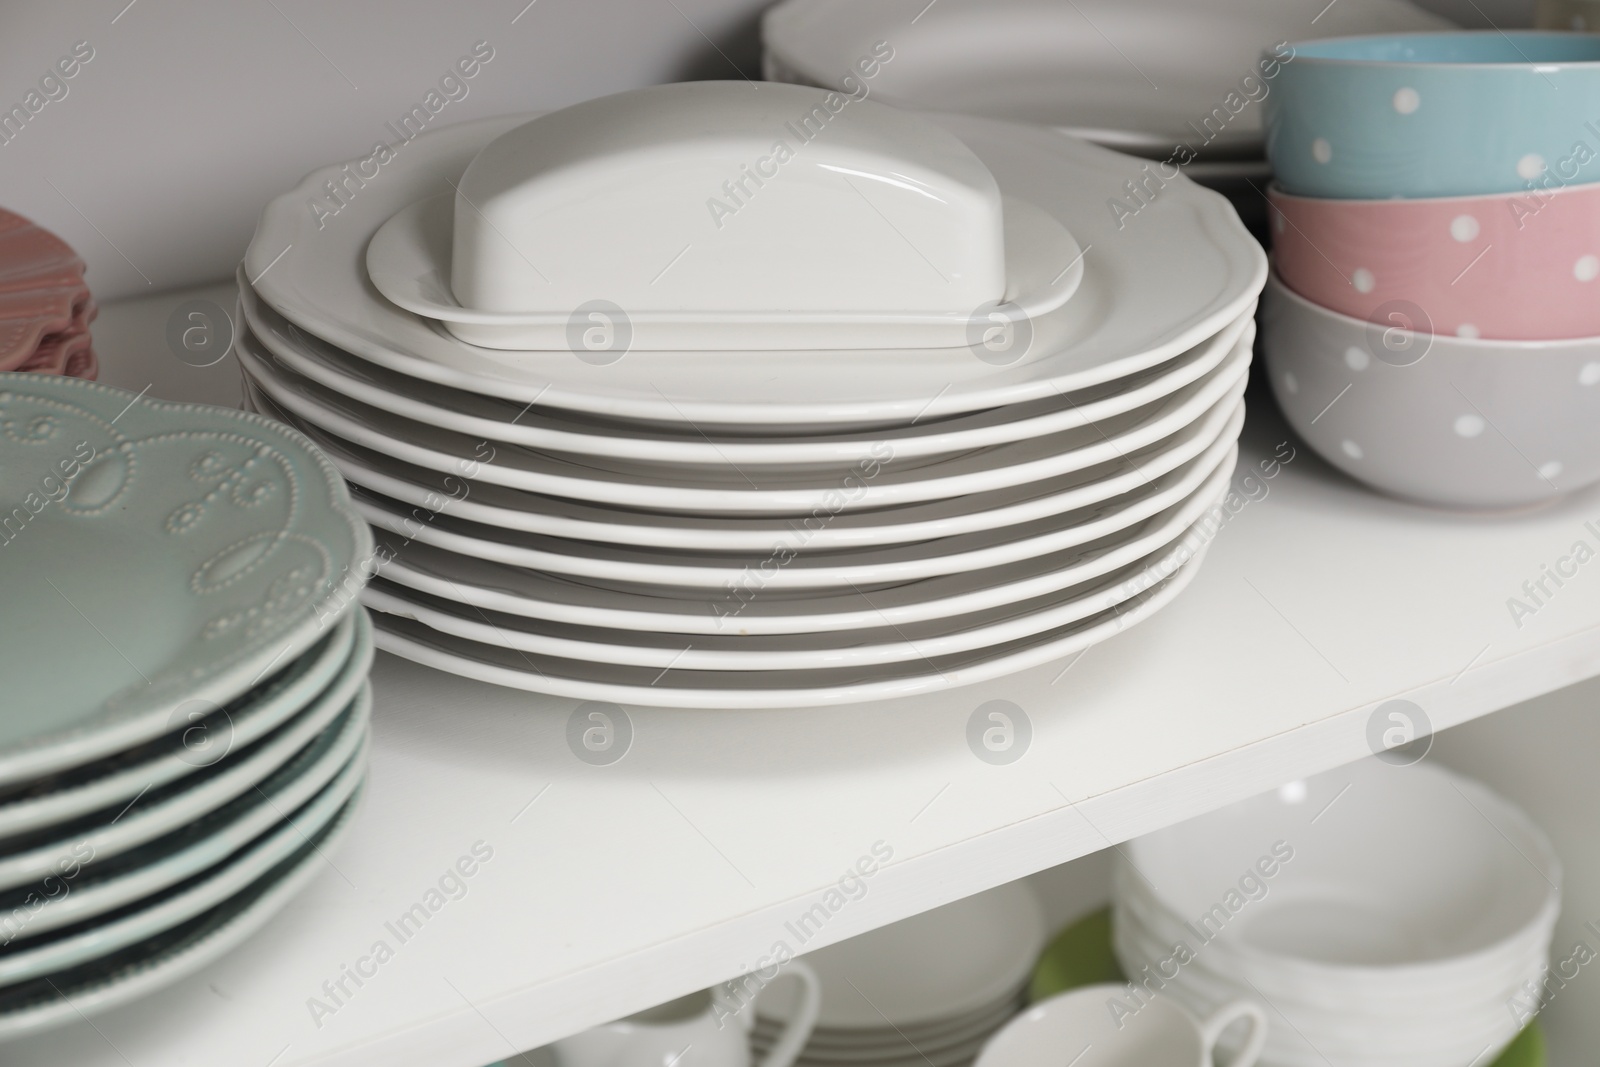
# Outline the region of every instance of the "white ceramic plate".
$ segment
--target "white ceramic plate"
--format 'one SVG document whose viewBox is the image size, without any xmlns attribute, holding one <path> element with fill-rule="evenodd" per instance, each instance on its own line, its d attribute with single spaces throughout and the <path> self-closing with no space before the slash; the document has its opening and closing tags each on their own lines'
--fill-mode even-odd
<svg viewBox="0 0 1600 1067">
<path fill-rule="evenodd" d="M 335 469 L 298 434 L 271 420 L 234 410 L 154 401 L 79 379 L 27 374 L 0 374 L 0 487 L 23 513 L 8 515 L 0 602 L 28 606 L 27 622 L 9 627 L 0 648 L 7 714 L 0 716 L 0 784 L 37 778 L 123 751 L 189 724 L 194 709 L 222 707 L 316 643 L 352 601 L 339 586 L 372 542 Z M 114 581 L 99 563 L 116 560 Z"/>
<path fill-rule="evenodd" d="M 970 1012 L 944 1017 L 928 1024 L 894 1027 L 886 1024 L 876 1028 L 814 1028 L 804 1047 L 805 1057 L 815 1060 L 868 1058 L 876 1056 L 899 1056 L 909 1052 L 908 1043 L 922 1049 L 938 1050 L 962 1043 L 976 1035 L 991 1033 L 1020 1010 L 1024 988 L 1018 988 L 999 1000 Z M 771 1045 L 782 1029 L 783 1023 L 757 1014 L 751 1030 L 752 1044 L 763 1050 Z"/>
<path fill-rule="evenodd" d="M 782 437 L 717 436 L 714 440 L 686 426 L 687 434 L 552 412 L 522 403 L 419 381 L 349 355 L 290 324 L 256 297 L 241 271 L 239 312 L 252 334 L 245 344 L 270 367 L 277 365 L 340 394 L 398 416 L 483 439 L 579 456 L 640 460 L 651 463 L 752 467 L 817 464 L 833 470 L 879 453 L 886 443 L 900 460 L 965 451 L 1052 434 L 1130 411 L 1174 392 L 1215 368 L 1235 347 L 1253 342 L 1254 308 L 1217 334 L 1172 360 L 1122 379 L 1047 399 L 865 435 L 830 434 Z"/>
<path fill-rule="evenodd" d="M 45 841 L 30 841 L 28 847 L 0 857 L 0 889 L 42 881 L 75 861 L 82 863 L 83 849 L 88 848 L 98 863 L 177 830 L 238 797 L 254 790 L 328 727 L 344 710 L 344 705 L 329 701 L 315 703 L 309 710 L 253 746 L 228 755 L 204 771 L 142 795 L 109 821 L 90 820 L 53 829 Z"/>
<path fill-rule="evenodd" d="M 375 616 L 377 647 L 416 662 L 489 683 L 570 698 L 659 707 L 746 710 L 837 705 L 934 692 L 979 683 L 1067 657 L 1145 620 L 1182 591 L 1201 565 L 1203 552 L 1164 582 L 1114 610 L 1031 639 L 943 661 L 922 662 L 904 667 L 821 672 L 693 672 L 594 664 L 501 649 L 445 634 L 413 621 L 386 615 Z"/>
<path fill-rule="evenodd" d="M 354 355 L 427 382 L 548 407 L 683 426 L 756 427 L 755 432 L 789 434 L 817 429 L 899 424 L 1042 399 L 1122 378 L 1165 362 L 1219 332 L 1250 308 L 1266 279 L 1266 258 L 1225 200 L 1186 181 L 1175 182 L 1120 230 L 1105 201 L 1125 194 L 1123 183 L 1141 176 L 1140 162 L 1041 129 L 957 116 L 937 117 L 975 151 L 1003 185 L 1057 217 L 1085 248 L 1083 283 L 1065 307 L 1032 323 L 1026 354 L 1006 366 L 984 361 L 968 349 L 850 350 L 798 353 L 631 353 L 603 366 L 567 353 L 506 352 L 473 348 L 383 299 L 369 288 L 363 267 L 366 243 L 388 217 L 409 203 L 446 190 L 482 146 L 527 117 L 514 116 L 451 126 L 423 133 L 320 230 L 305 205 L 340 168 L 322 168 L 267 206 L 245 259 L 245 272 L 258 294 L 291 322 Z"/>
<path fill-rule="evenodd" d="M 96 857 L 61 891 L 63 880 L 56 875 L 0 893 L 0 908 L 6 914 L 25 911 L 29 919 L 13 934 L 19 941 L 78 923 L 157 894 L 205 871 L 271 828 L 321 790 L 345 766 L 366 735 L 370 695 L 365 692 L 367 671 L 349 672 L 316 708 L 308 709 L 307 718 L 326 719 L 325 709 L 332 709 L 337 717 L 318 736 L 251 790 L 195 818 L 166 835 L 116 856 Z M 46 902 L 38 907 L 27 907 L 30 898 Z"/>
<path fill-rule="evenodd" d="M 361 782 L 366 766 L 365 719 L 358 746 L 341 773 L 313 801 L 291 814 L 274 811 L 276 828 L 256 838 L 198 877 L 171 892 L 139 901 L 136 906 L 83 927 L 21 944 L 0 957 L 0 986 L 5 986 L 95 962 L 133 944 L 154 937 L 217 906 L 248 887 L 295 853 L 339 812 Z"/>
<path fill-rule="evenodd" d="M 1134 559 L 1142 546 L 1157 545 L 1164 533 L 1180 532 L 1192 519 L 1180 502 L 1205 499 L 1200 487 L 1219 469 L 1232 470 L 1234 447 L 1232 437 L 1224 439 L 1165 493 L 1171 512 L 1119 537 L 1107 537 L 1088 552 L 1068 550 L 997 568 L 911 582 L 871 593 L 768 597 L 755 590 L 747 599 L 725 598 L 705 590 L 666 590 L 656 587 L 566 578 L 491 562 L 380 534 L 381 577 L 394 584 L 468 607 L 563 625 L 606 628 L 643 633 L 758 636 L 849 631 L 951 618 L 1038 598 L 1105 572 L 1104 568 Z"/>
<path fill-rule="evenodd" d="M 393 416 L 271 367 L 241 346 L 237 354 L 251 383 L 294 419 L 360 445 L 442 473 L 470 473 L 470 479 L 532 492 L 623 507 L 666 510 L 683 514 L 806 515 L 899 506 L 1032 483 L 1106 462 L 1166 438 L 1195 421 L 1246 378 L 1251 352 L 1237 349 L 1215 370 L 1189 385 L 1144 407 L 1092 425 L 903 468 L 888 452 L 870 464 L 844 465 L 828 472 L 699 467 L 686 469 L 645 465 L 625 460 L 567 459 L 509 444 L 486 449 L 482 440 Z"/>
<path fill-rule="evenodd" d="M 504 530 L 576 540 L 679 550 L 759 553 L 763 557 L 777 544 L 801 539 L 809 552 L 915 542 L 997 529 L 1099 505 L 1122 507 L 1223 440 L 1237 438 L 1239 428 L 1230 424 L 1241 409 L 1221 404 L 1168 438 L 1104 463 L 1032 484 L 881 511 L 841 513 L 826 520 L 803 521 L 800 532 L 788 519 L 691 516 L 611 508 L 468 481 L 456 475 L 428 470 L 342 440 L 308 425 L 302 429 L 353 484 L 404 506 L 412 524 L 427 524 L 439 512 Z"/>
<path fill-rule="evenodd" d="M 232 950 L 263 926 L 321 872 L 347 832 L 360 800 L 359 794 L 347 803 L 339 815 L 297 853 L 244 892 L 177 928 L 95 963 L 0 991 L 0 1037 L 9 1038 L 73 1022 L 139 998 L 182 980 Z"/>
<path fill-rule="evenodd" d="M 379 227 L 369 244 L 364 264 L 372 283 L 385 298 L 409 312 L 441 322 L 465 342 L 495 349 L 530 349 L 567 352 L 570 312 L 493 312 L 463 308 L 443 280 L 452 276 L 452 241 L 456 191 L 447 191 L 404 207 Z M 968 307 L 956 315 L 932 313 L 810 312 L 715 313 L 633 311 L 628 317 L 635 348 L 655 350 L 800 349 L 921 345 L 965 346 L 970 343 Z M 1015 197 L 1004 196 L 1005 297 L 1009 312 L 1034 319 L 1062 307 L 1082 282 L 1084 252 L 1069 232 L 1051 214 Z"/>
<path fill-rule="evenodd" d="M 1025 981 L 1048 934 L 1039 902 L 1028 884 L 1015 881 L 803 955 L 821 981 L 822 1001 L 817 1026 L 863 1030 L 926 1025 L 982 1008 L 1012 995 Z M 758 1016 L 781 1020 L 789 1017 L 793 998 L 788 989 L 776 985 L 757 1002 Z"/>
<path fill-rule="evenodd" d="M 1156 152 L 1184 142 L 1200 153 L 1260 151 L 1262 136 L 1259 104 L 1245 102 L 1271 88 L 1257 65 L 1262 52 L 1279 43 L 1357 34 L 1455 29 L 1450 22 L 1397 0 L 1214 0 L 1203 5 L 1180 0 L 947 0 L 930 7 L 926 0 L 790 0 L 768 11 L 762 25 L 770 78 L 833 87 L 883 40 L 894 52 L 867 84 L 878 101 L 916 109 L 957 111 L 1067 128 L 1101 143 L 1131 151 Z M 1253 86 L 1240 84 L 1254 74 Z"/>
<path fill-rule="evenodd" d="M 25 785 L 18 793 L 0 803 L 0 836 L 7 837 L 110 807 L 210 765 L 227 749 L 250 744 L 302 710 L 327 687 L 336 686 L 335 676 L 349 673 L 355 661 L 363 677 L 372 655 L 369 626 L 361 612 L 347 615 L 327 638 L 280 672 L 229 706 L 145 745 L 73 771 Z"/>
<path fill-rule="evenodd" d="M 608 664 L 691 671 L 818 671 L 879 666 L 955 656 L 1028 638 L 1112 610 L 1171 575 L 1194 555 L 1199 538 L 1185 539 L 1177 539 L 1136 563 L 1110 571 L 1084 582 L 1061 579 L 1066 588 L 1049 595 L 972 614 L 901 626 L 880 618 L 876 626 L 841 634 L 829 631 L 763 636 L 740 635 L 735 618 L 724 635 L 657 634 L 545 623 L 520 616 L 496 614 L 377 580 L 363 591 L 363 602 L 375 611 L 417 620 L 435 629 L 481 643 L 543 655 Z M 1197 500 L 1195 511 L 1210 510 L 1221 494 L 1214 492 Z M 1099 570 L 1119 553 L 1109 552 L 1086 570 Z M 1230 468 L 1215 482 L 1225 489 Z"/>
<path fill-rule="evenodd" d="M 682 588 L 731 590 L 759 589 L 762 595 L 788 591 L 889 585 L 1001 566 L 1081 545 L 1082 531 L 1057 516 L 1009 527 L 904 546 L 895 545 L 827 552 L 810 552 L 797 543 L 782 542 L 762 552 L 747 554 L 700 553 L 639 549 L 510 533 L 438 513 L 422 524 L 393 503 L 357 491 L 356 508 L 376 527 L 398 536 L 476 558 L 563 575 Z M 1242 385 L 1218 403 L 1235 407 Z"/>
</svg>

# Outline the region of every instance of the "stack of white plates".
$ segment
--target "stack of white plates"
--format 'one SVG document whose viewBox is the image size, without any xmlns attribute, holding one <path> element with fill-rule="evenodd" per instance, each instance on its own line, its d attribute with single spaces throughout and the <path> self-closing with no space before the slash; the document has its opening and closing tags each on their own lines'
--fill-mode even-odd
<svg viewBox="0 0 1600 1067">
<path fill-rule="evenodd" d="M 786 0 L 766 12 L 762 28 L 765 78 L 841 89 L 902 107 L 973 114 L 1053 126 L 1098 143 L 1170 166 L 1149 168 L 1158 177 L 1179 171 L 1228 195 L 1254 231 L 1266 234 L 1265 185 L 1271 174 L 1265 155 L 1260 103 L 1271 91 L 1276 68 L 1260 65 L 1265 52 L 1292 57 L 1291 42 L 1359 34 L 1452 29 L 1452 24 L 1403 0 L 1211 0 L 1203 5 L 1186 0 L 918 0 Z M 1158 192 L 1159 183 L 1142 177 L 1143 192 L 1120 194 L 1128 209 Z"/>
<path fill-rule="evenodd" d="M 0 526 L 0 601 L 11 607 L 0 649 L 5 714 L 0 717 L 0 1037 L 76 1020 L 175 981 L 203 966 L 253 932 L 322 869 L 347 824 L 364 776 L 372 644 L 369 623 L 354 599 L 372 542 L 336 473 L 297 433 L 245 412 L 153 401 L 85 381 L 0 373 L 0 497 L 16 505 Z"/>
<path fill-rule="evenodd" d="M 1105 204 L 1138 169 L 1127 159 L 1047 130 L 955 116 L 938 119 L 988 166 L 1006 197 L 1036 204 L 1069 231 L 1082 252 L 1059 272 L 1082 277 L 1065 306 L 1023 325 L 1024 337 L 998 355 L 986 347 L 758 352 L 630 351 L 621 357 L 479 348 L 380 295 L 368 273 L 368 243 L 392 216 L 456 184 L 478 151 L 531 116 L 473 122 L 422 134 L 357 190 L 348 164 L 320 170 L 267 207 L 241 272 L 242 360 L 254 406 L 307 432 L 348 478 L 386 561 L 364 600 L 377 613 L 378 647 L 471 678 L 579 699 L 704 708 L 805 706 L 904 695 L 969 684 L 1069 655 L 1151 615 L 1191 580 L 1207 513 L 1227 490 L 1266 261 L 1221 197 L 1183 182 L 1121 229 Z M 415 282 L 442 291 L 449 263 Z M 329 187 L 356 189 L 330 212 Z"/>
<path fill-rule="evenodd" d="M 955 1067 L 971 1062 L 986 1039 L 1018 1012 L 1028 977 L 1047 934 L 1039 904 L 1026 883 L 1012 883 L 803 956 L 820 978 L 822 993 L 818 1022 L 797 1062 L 804 1067 Z M 777 982 L 757 1000 L 752 1040 L 755 1051 L 763 1056 L 780 1033 L 792 1007 L 793 990 Z"/>
<path fill-rule="evenodd" d="M 1177 998 L 1201 1018 L 1240 997 L 1263 1003 L 1271 1023 L 1263 1063 L 1280 1067 L 1455 1067 L 1492 1062 L 1537 1009 L 1560 899 L 1561 867 L 1544 835 L 1518 810 L 1477 783 L 1430 766 L 1399 767 L 1367 760 L 1131 842 L 1115 861 L 1114 941 L 1118 957 L 1135 982 Z"/>
</svg>

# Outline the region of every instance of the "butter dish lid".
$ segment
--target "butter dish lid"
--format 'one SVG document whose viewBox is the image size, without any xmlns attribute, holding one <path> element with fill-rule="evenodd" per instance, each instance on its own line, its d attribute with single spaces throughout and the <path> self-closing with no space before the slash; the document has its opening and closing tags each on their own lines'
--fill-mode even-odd
<svg viewBox="0 0 1600 1067">
<path fill-rule="evenodd" d="M 442 194 L 404 207 L 375 234 L 366 254 L 370 280 L 395 305 L 439 321 L 458 338 L 487 347 L 544 350 L 571 348 L 571 332 L 598 320 L 631 331 L 635 349 L 965 346 L 973 318 L 1009 304 L 1032 316 L 1061 306 L 1081 281 L 1081 250 L 1063 225 L 1043 210 L 1004 192 L 986 166 L 958 137 L 926 118 L 843 93 L 783 84 L 727 81 L 673 84 L 626 92 L 543 115 L 492 140 Z"/>
</svg>

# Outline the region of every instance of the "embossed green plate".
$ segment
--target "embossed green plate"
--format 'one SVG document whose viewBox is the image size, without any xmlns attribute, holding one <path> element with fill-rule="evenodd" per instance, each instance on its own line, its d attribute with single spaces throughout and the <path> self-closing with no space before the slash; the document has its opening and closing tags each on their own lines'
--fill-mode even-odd
<svg viewBox="0 0 1600 1067">
<path fill-rule="evenodd" d="M 229 952 L 257 931 L 328 867 L 328 857 L 347 834 L 360 798 L 359 793 L 345 804 L 339 814 L 291 855 L 243 891 L 197 917 L 110 956 L 64 971 L 27 981 L 0 991 L 0 1039 L 47 1029 L 102 1012 L 178 982 Z"/>
<path fill-rule="evenodd" d="M 371 539 L 334 468 L 297 432 L 259 416 L 229 409 L 159 402 L 86 381 L 25 374 L 0 374 L 0 597 L 9 623 L 0 639 L 0 677 L 7 687 L 0 708 L 0 786 L 58 772 L 155 739 L 227 704 L 307 650 L 351 607 L 371 551 Z"/>
</svg>

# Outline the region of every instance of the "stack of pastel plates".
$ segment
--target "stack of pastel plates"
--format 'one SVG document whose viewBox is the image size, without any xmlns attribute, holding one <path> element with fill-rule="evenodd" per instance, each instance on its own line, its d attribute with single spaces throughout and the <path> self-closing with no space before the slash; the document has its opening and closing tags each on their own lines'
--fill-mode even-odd
<svg viewBox="0 0 1600 1067">
<path fill-rule="evenodd" d="M 1026 883 L 1012 883 L 805 955 L 804 959 L 819 976 L 822 994 L 817 1024 L 796 1062 L 803 1067 L 957 1067 L 972 1061 L 987 1038 L 1017 1014 L 1035 960 L 1047 937 L 1040 906 Z M 759 998 L 751 1044 L 758 1055 L 765 1055 L 779 1035 L 793 1005 L 794 990 L 778 982 Z"/>
<path fill-rule="evenodd" d="M 99 370 L 88 329 L 98 310 L 83 277 L 84 263 L 61 239 L 19 215 L 0 209 L 0 371 L 25 371 L 93 379 Z"/>
<path fill-rule="evenodd" d="M 513 687 L 583 699 L 701 708 L 805 706 L 904 695 L 970 684 L 1072 654 L 1151 615 L 1189 582 L 1232 470 L 1265 259 L 1222 198 L 1186 182 L 1120 232 L 1104 204 L 1138 168 L 1126 158 L 1043 129 L 954 116 L 938 118 L 939 133 L 991 171 L 1011 215 L 1059 237 L 1060 259 L 1030 266 L 1069 295 L 1052 311 L 978 329 L 979 341 L 963 344 L 964 310 L 948 346 L 764 351 L 493 348 L 474 329 L 485 318 L 450 304 L 449 195 L 485 146 L 529 123 L 528 115 L 463 124 L 420 135 L 333 213 L 322 200 L 350 166 L 324 168 L 267 207 L 241 271 L 242 359 L 252 405 L 310 435 L 352 484 L 357 508 L 376 530 L 382 567 L 364 597 L 376 614 L 379 647 L 445 670 Z M 855 228 L 877 227 L 915 269 L 925 270 L 867 203 Z M 823 93 L 778 85 L 776 95 L 801 112 Z M 1007 240 L 1007 263 L 1037 254 L 1037 241 Z M 884 108 L 860 121 L 929 121 Z M 805 149 L 820 162 L 840 126 Z M 639 342 L 652 326 L 636 313 L 630 326 Z"/>
<path fill-rule="evenodd" d="M 260 927 L 322 869 L 346 826 L 365 772 L 371 630 L 354 597 L 372 543 L 335 472 L 299 435 L 255 415 L 216 408 L 161 403 L 77 379 L 0 373 L 0 492 L 10 511 L 0 516 L 0 600 L 14 608 L 0 650 L 0 673 L 7 685 L 0 725 L 0 1037 L 45 1028 L 118 1004 L 189 975 Z"/>
<path fill-rule="evenodd" d="M 889 0 L 868 5 L 848 0 L 784 0 L 763 18 L 764 74 L 768 80 L 817 85 L 872 97 L 901 107 L 975 114 L 1048 125 L 1152 161 L 1152 167 L 1117 197 L 1131 210 L 1159 194 L 1165 178 L 1180 172 L 1227 195 L 1255 232 L 1266 234 L 1265 182 L 1271 176 L 1263 145 L 1262 107 L 1285 60 L 1294 61 L 1290 42 L 1352 34 L 1450 29 L 1452 24 L 1401 0 L 1212 0 L 1204 5 L 1180 0 L 944 0 Z"/>
</svg>

